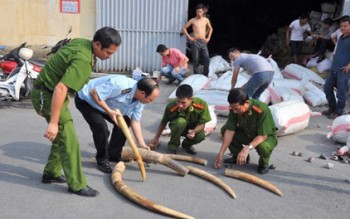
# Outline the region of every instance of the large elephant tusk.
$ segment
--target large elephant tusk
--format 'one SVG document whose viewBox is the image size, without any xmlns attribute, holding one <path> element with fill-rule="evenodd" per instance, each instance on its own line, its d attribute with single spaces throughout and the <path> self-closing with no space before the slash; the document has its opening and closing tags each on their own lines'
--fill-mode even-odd
<svg viewBox="0 0 350 219">
<path fill-rule="evenodd" d="M 195 167 L 191 166 L 185 166 L 191 171 L 189 172 L 200 177 L 208 180 L 217 185 L 223 189 L 228 193 L 234 198 L 236 198 L 236 195 L 234 191 L 224 182 L 215 176 L 205 171 Z"/>
<path fill-rule="evenodd" d="M 143 160 L 148 161 L 159 163 L 172 169 L 176 171 L 179 175 L 184 176 L 190 171 L 184 166 L 180 163 L 163 154 L 153 151 L 149 151 L 140 148 L 139 150 L 140 156 L 141 156 Z M 135 156 L 130 149 L 123 149 L 122 154 L 122 159 L 124 160 L 128 160 L 133 159 L 136 157 Z"/>
<path fill-rule="evenodd" d="M 130 133 L 129 128 L 127 125 L 123 116 L 117 116 L 117 121 L 125 136 L 128 141 L 133 152 L 135 156 L 134 156 L 136 161 L 138 162 L 139 167 L 141 171 L 143 181 L 147 180 L 146 179 L 146 173 L 144 165 L 142 159 L 140 155 L 137 147 Z M 119 109 L 114 110 L 119 114 L 121 114 L 119 110 Z"/>
<path fill-rule="evenodd" d="M 185 155 L 171 154 L 167 154 L 165 155 L 175 160 L 181 161 L 185 161 L 195 163 L 200 164 L 204 166 L 208 165 L 207 164 L 207 160 L 195 157 Z"/>
<path fill-rule="evenodd" d="M 192 219 L 194 218 L 190 216 L 180 212 L 173 210 L 161 205 L 159 205 L 150 200 L 147 199 L 137 193 L 136 193 L 130 188 L 122 181 L 122 173 L 124 172 L 125 168 L 124 162 L 118 162 L 115 166 L 113 170 L 111 178 L 112 178 L 112 182 L 116 190 L 124 196 L 130 200 L 138 204 L 139 205 L 156 212 L 159 213 L 173 217 L 179 218 Z"/>
<path fill-rule="evenodd" d="M 255 184 L 259 186 L 267 189 L 276 194 L 280 196 L 283 196 L 283 193 L 274 185 L 267 181 L 253 175 L 243 172 L 226 168 L 224 173 L 226 177 L 227 176 L 232 177 L 234 178 L 243 180 L 250 183 Z"/>
</svg>

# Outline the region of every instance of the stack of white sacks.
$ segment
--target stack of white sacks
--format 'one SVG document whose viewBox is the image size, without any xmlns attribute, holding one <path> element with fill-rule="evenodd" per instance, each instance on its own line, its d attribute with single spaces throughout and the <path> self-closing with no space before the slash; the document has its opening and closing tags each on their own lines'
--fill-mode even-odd
<svg viewBox="0 0 350 219">
<path fill-rule="evenodd" d="M 314 72 L 309 69 L 299 65 L 293 64 L 288 65 L 281 71 L 276 62 L 270 57 L 267 59 L 273 67 L 275 72 L 271 85 L 264 91 L 259 100 L 269 105 L 276 125 L 278 136 L 286 135 L 298 132 L 304 129 L 308 126 L 310 115 L 320 115 L 310 110 L 309 106 L 313 107 L 327 104 L 327 100 L 323 91 L 324 79 Z M 200 74 L 188 76 L 181 84 L 188 84 L 192 86 L 194 91 L 194 96 L 203 99 L 212 107 L 217 115 L 224 116 L 228 116 L 229 110 L 227 99 L 228 94 L 231 87 L 232 70 L 228 62 L 220 56 L 216 56 L 210 59 L 209 76 L 199 75 Z M 250 77 L 250 73 L 246 71 L 242 70 L 238 76 L 236 87 L 240 87 L 246 83 Z M 169 97 L 169 99 L 175 98 L 176 89 Z M 216 72 L 226 72 L 219 77 L 216 74 Z"/>
</svg>

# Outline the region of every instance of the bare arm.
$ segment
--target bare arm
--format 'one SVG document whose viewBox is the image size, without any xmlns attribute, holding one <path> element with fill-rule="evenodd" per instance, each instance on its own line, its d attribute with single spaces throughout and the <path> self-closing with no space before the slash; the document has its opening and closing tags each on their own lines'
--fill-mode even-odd
<svg viewBox="0 0 350 219">
<path fill-rule="evenodd" d="M 157 145 L 159 143 L 159 139 L 162 132 L 165 128 L 166 126 L 166 124 L 163 124 L 161 121 L 158 128 L 158 129 L 155 136 L 154 137 L 150 142 L 150 144 L 155 145 Z"/>
<path fill-rule="evenodd" d="M 112 120 L 113 121 L 117 124 L 117 113 L 114 108 L 113 110 L 109 108 L 109 107 L 106 103 L 106 102 L 100 99 L 95 89 L 91 89 L 89 93 L 92 98 L 107 114 Z M 120 116 L 122 116 L 121 114 Z"/>
<path fill-rule="evenodd" d="M 194 138 L 196 134 L 197 134 L 203 130 L 205 126 L 205 124 L 199 124 L 192 130 L 193 129 L 189 129 L 187 134 L 187 138 L 192 139 Z"/>
<path fill-rule="evenodd" d="M 231 89 L 234 88 L 237 82 L 237 80 L 239 72 L 240 69 L 238 68 L 234 68 L 232 77 L 231 82 Z"/>
<path fill-rule="evenodd" d="M 213 30 L 213 29 L 209 20 L 208 18 L 207 29 L 207 36 L 205 40 L 206 40 L 206 44 L 207 43 L 210 41 Z"/>
<path fill-rule="evenodd" d="M 191 19 L 183 26 L 182 31 L 191 42 L 194 41 L 196 40 L 192 37 L 190 35 L 187 30 L 187 28 L 188 28 L 192 25 L 193 19 Z"/>
<path fill-rule="evenodd" d="M 58 131 L 58 125 L 60 113 L 64 102 L 67 97 L 68 91 L 68 87 L 64 84 L 60 82 L 56 85 L 56 86 L 53 93 L 51 104 L 51 115 L 49 124 L 44 135 L 47 138 L 51 141 L 52 141 L 56 138 Z"/>
<path fill-rule="evenodd" d="M 131 119 L 130 125 L 140 148 L 143 148 L 149 150 L 151 149 L 146 145 L 142 134 L 142 130 L 140 122 L 135 120 Z"/>
<path fill-rule="evenodd" d="M 242 145 L 243 147 L 239 154 L 238 153 L 237 159 L 237 163 L 238 165 L 242 165 L 246 163 L 246 160 L 250 150 L 249 147 L 249 145 Z M 255 148 L 267 139 L 267 136 L 265 135 L 258 135 L 250 142 L 250 146 L 251 145 Z"/>
<path fill-rule="evenodd" d="M 222 164 L 222 160 L 225 152 L 232 140 L 235 134 L 235 132 L 234 131 L 226 130 L 224 134 L 223 142 L 222 143 L 221 147 L 214 164 L 215 168 L 220 168 Z"/>
</svg>

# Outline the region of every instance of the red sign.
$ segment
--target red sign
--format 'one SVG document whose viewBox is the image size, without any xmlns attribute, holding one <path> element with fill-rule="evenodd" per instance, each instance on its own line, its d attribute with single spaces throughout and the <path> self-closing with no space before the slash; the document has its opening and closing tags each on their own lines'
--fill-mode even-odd
<svg viewBox="0 0 350 219">
<path fill-rule="evenodd" d="M 62 13 L 66 13 L 79 14 L 80 12 L 80 0 L 60 0 L 60 12 Z"/>
</svg>

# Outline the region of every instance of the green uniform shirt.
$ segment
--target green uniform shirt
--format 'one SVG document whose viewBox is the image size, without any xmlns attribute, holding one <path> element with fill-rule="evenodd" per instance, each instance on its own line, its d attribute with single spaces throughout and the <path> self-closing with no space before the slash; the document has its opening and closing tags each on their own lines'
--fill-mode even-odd
<svg viewBox="0 0 350 219">
<path fill-rule="evenodd" d="M 91 40 L 83 39 L 74 39 L 66 45 L 58 50 L 48 61 L 44 66 L 39 75 L 37 79 L 37 83 L 43 85 L 49 90 L 53 91 L 56 85 L 61 82 L 70 88 L 69 93 L 72 94 L 80 90 L 88 81 L 92 71 L 94 62 L 94 58 Z"/>
<path fill-rule="evenodd" d="M 235 131 L 235 134 L 242 135 L 250 141 L 259 135 L 265 135 L 269 136 L 274 135 L 276 131 L 274 121 L 270 110 L 267 105 L 257 100 L 251 99 L 249 101 L 250 103 L 248 111 L 242 115 L 236 114 L 231 111 L 230 112 L 225 126 L 228 130 Z"/>
<path fill-rule="evenodd" d="M 165 110 L 161 123 L 166 124 L 175 118 L 181 117 L 185 118 L 188 122 L 188 127 L 190 128 L 194 128 L 199 124 L 204 124 L 210 121 L 211 121 L 211 119 L 207 103 L 203 100 L 199 98 L 194 97 L 192 102 L 185 112 L 183 111 L 179 112 L 177 107 L 176 100 L 173 100 L 168 103 Z"/>
</svg>

